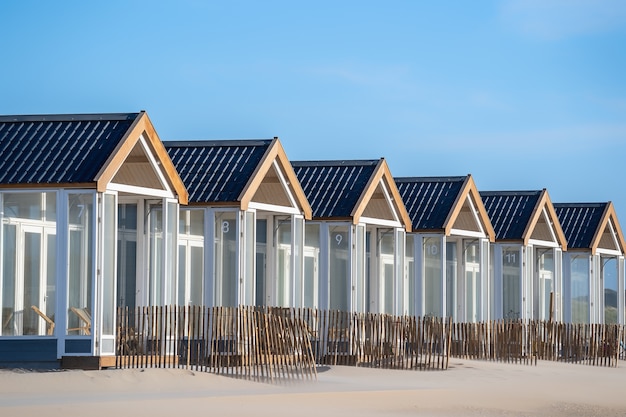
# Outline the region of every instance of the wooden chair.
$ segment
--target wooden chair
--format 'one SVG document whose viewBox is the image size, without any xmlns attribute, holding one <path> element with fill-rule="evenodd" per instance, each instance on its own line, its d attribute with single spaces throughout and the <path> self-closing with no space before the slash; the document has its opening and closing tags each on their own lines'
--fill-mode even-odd
<svg viewBox="0 0 626 417">
<path fill-rule="evenodd" d="M 37 307 L 34 305 L 32 305 L 31 308 L 36 313 L 47 323 L 47 335 L 53 335 L 54 331 L 55 325 L 54 321 L 45 314 Z"/>
<path fill-rule="evenodd" d="M 83 325 L 75 328 L 68 329 L 68 331 L 83 331 L 87 335 L 91 335 L 91 331 L 92 319 L 90 314 L 87 308 L 82 308 L 70 307 L 70 309 L 79 319 Z"/>
<path fill-rule="evenodd" d="M 13 308 L 9 308 L 5 307 L 2 310 L 3 323 L 2 324 L 2 334 L 4 335 L 8 335 L 12 334 L 11 323 L 12 320 L 14 315 L 14 311 Z"/>
</svg>

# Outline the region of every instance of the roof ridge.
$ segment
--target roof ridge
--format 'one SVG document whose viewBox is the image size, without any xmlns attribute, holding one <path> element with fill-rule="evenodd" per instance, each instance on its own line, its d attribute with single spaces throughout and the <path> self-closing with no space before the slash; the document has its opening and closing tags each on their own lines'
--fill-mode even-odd
<svg viewBox="0 0 626 417">
<path fill-rule="evenodd" d="M 503 196 L 514 196 L 531 195 L 535 195 L 542 194 L 540 193 L 544 190 L 531 190 L 509 191 L 511 190 L 505 191 L 488 191 L 480 190 L 479 193 L 481 196 L 484 195 L 494 195 L 494 196 L 498 195 Z"/>
<path fill-rule="evenodd" d="M 86 113 L 76 114 L 55 114 L 11 115 L 0 115 L 0 123 L 23 122 L 48 122 L 73 121 L 116 120 L 134 120 L 141 112 L 135 112 L 133 113 L 94 113 L 90 114 Z"/>
<path fill-rule="evenodd" d="M 308 166 L 359 166 L 368 165 L 366 166 L 377 165 L 381 159 L 372 159 L 370 160 L 319 160 L 291 161 L 292 165 L 297 166 L 303 167 Z"/>
<path fill-rule="evenodd" d="M 464 181 L 468 176 L 443 176 L 421 177 L 413 176 L 411 177 L 394 177 L 394 181 L 399 182 L 445 182 L 460 181 Z"/>
<path fill-rule="evenodd" d="M 274 139 L 228 139 L 222 140 L 216 139 L 218 140 L 181 140 L 163 141 L 163 143 L 166 148 L 170 147 L 197 147 L 220 146 L 226 147 L 229 146 L 260 146 L 269 145 Z"/>
</svg>

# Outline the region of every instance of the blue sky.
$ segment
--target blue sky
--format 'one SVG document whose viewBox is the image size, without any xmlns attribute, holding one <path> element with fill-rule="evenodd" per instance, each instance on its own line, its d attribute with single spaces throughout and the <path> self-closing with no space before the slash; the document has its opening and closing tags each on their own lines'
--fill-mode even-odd
<svg viewBox="0 0 626 417">
<path fill-rule="evenodd" d="M 547 188 L 554 202 L 614 201 L 622 226 L 626 228 L 626 196 L 623 178 L 626 158 L 626 0 L 385 1 L 191 1 L 108 1 L 104 2 L 9 0 L 0 3 L 0 40 L 3 49 L 0 70 L 0 114 L 124 112 L 147 110 L 162 140 L 269 138 L 279 136 L 291 160 L 386 158 L 394 176 L 474 175 L 479 190 L 523 190 Z"/>
</svg>

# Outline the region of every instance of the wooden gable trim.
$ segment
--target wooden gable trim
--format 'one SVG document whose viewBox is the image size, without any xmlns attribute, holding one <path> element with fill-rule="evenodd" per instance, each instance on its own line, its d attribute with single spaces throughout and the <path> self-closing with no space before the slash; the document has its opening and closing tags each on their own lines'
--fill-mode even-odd
<svg viewBox="0 0 626 417">
<path fill-rule="evenodd" d="M 407 232 L 412 232 L 412 222 L 401 197 L 399 191 L 388 166 L 385 159 L 381 158 L 378 163 L 373 174 L 372 174 L 351 214 L 352 218 L 353 224 L 358 224 L 361 217 L 381 180 L 383 180 L 391 197 L 393 205 L 399 218 L 400 222 Z"/>
<path fill-rule="evenodd" d="M 485 208 L 472 176 L 469 174 L 466 178 L 460 192 L 457 196 L 452 209 L 449 213 L 444 223 L 444 232 L 446 236 L 449 236 L 459 214 L 468 197 L 471 199 L 478 213 L 478 217 L 485 233 L 490 242 L 495 242 L 495 232 Z"/>
<path fill-rule="evenodd" d="M 592 240 L 591 251 L 594 256 L 597 251 L 604 231 L 610 222 L 613 227 L 621 253 L 626 254 L 626 242 L 619 224 L 613 203 L 609 202 L 606 207 L 601 220 Z"/>
<path fill-rule="evenodd" d="M 275 160 L 277 162 L 287 182 L 287 186 L 295 199 L 299 209 L 306 220 L 312 220 L 312 209 L 308 201 L 292 166 L 278 138 L 274 138 L 265 153 L 261 161 L 255 169 L 239 197 L 240 205 L 241 210 L 247 210 L 251 201 Z"/>
<path fill-rule="evenodd" d="M 107 185 L 111 182 L 117 172 L 141 137 L 143 135 L 149 148 L 153 152 L 156 159 L 160 164 L 160 168 L 164 170 L 165 178 L 177 196 L 180 204 L 188 204 L 188 193 L 178 173 L 147 114 L 142 110 L 117 146 L 96 176 L 95 180 L 98 192 L 103 192 L 107 190 Z"/>
<path fill-rule="evenodd" d="M 541 196 L 538 200 L 531 217 L 526 227 L 522 236 L 524 246 L 529 244 L 533 231 L 537 225 L 545 207 L 547 214 L 553 228 L 557 244 L 561 247 L 562 251 L 567 251 L 567 242 L 554 208 L 546 189 L 544 188 L 541 193 Z"/>
</svg>

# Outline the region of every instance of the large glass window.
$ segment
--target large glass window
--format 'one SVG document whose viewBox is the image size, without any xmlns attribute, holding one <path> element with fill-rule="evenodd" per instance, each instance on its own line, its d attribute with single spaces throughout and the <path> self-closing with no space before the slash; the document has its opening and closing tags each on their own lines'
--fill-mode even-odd
<svg viewBox="0 0 626 417">
<path fill-rule="evenodd" d="M 604 324 L 616 324 L 618 321 L 618 263 L 616 257 L 602 257 L 601 259 L 603 280 L 604 284 L 603 292 L 604 302 Z"/>
<path fill-rule="evenodd" d="M 291 223 L 290 218 L 284 218 L 278 217 L 274 220 L 278 223 L 277 232 L 277 277 L 275 293 L 276 299 L 276 305 L 284 307 L 289 306 L 291 287 L 291 279 L 292 266 L 291 257 L 292 253 L 291 238 Z"/>
<path fill-rule="evenodd" d="M 255 273 L 255 303 L 259 306 L 263 306 L 267 304 L 267 282 L 266 278 L 267 274 L 266 262 L 267 256 L 267 219 L 256 219 L 256 258 L 255 262 L 256 266 Z"/>
<path fill-rule="evenodd" d="M 233 211 L 215 213 L 215 240 L 214 249 L 215 305 L 228 307 L 237 306 L 237 293 L 238 289 L 237 282 L 237 212 Z"/>
<path fill-rule="evenodd" d="M 2 193 L 3 217 L 2 221 L 3 233 L 3 247 L 2 251 L 3 267 L 1 282 L 2 290 L 2 307 L 0 320 L 2 335 L 53 335 L 55 330 L 56 266 L 56 194 L 52 192 L 34 193 Z"/>
<path fill-rule="evenodd" d="M 69 240 L 68 267 L 68 282 L 67 295 L 68 303 L 67 332 L 71 335 L 91 335 L 91 318 L 93 310 L 92 301 L 93 270 L 94 272 L 93 261 L 94 257 L 93 244 L 94 240 L 93 229 L 94 218 L 93 193 L 86 193 L 82 194 L 69 194 L 68 199 Z"/>
<path fill-rule="evenodd" d="M 318 305 L 319 262 L 320 244 L 320 224 L 305 224 L 305 240 L 304 263 L 303 290 L 303 307 L 316 308 Z"/>
<path fill-rule="evenodd" d="M 244 255 L 245 266 L 244 267 L 244 304 L 249 305 L 253 305 L 255 300 L 255 277 L 254 273 L 255 269 L 255 229 L 256 227 L 255 212 L 245 212 L 245 232 L 243 237 Z"/>
<path fill-rule="evenodd" d="M 547 320 L 551 319 L 554 308 L 552 304 L 553 302 L 555 268 L 554 261 L 554 253 L 553 249 L 536 249 L 537 271 L 536 293 L 537 299 L 535 305 L 536 305 L 535 318 L 539 320 Z M 551 304 L 551 299 L 553 300 Z"/>
<path fill-rule="evenodd" d="M 177 288 L 176 272 L 177 244 L 177 235 L 178 229 L 177 225 L 178 209 L 178 204 L 174 202 L 167 202 L 166 209 L 167 209 L 166 236 L 166 250 L 163 256 L 164 256 L 166 272 L 163 278 L 164 278 L 166 291 L 164 298 L 164 305 L 170 305 L 175 304 L 177 300 L 176 296 Z"/>
<path fill-rule="evenodd" d="M 136 203 L 128 203 L 124 204 L 120 203 L 118 206 L 118 233 L 117 240 L 118 244 L 117 253 L 117 307 L 127 307 L 131 310 L 136 307 L 137 289 L 137 238 L 138 216 L 138 207 Z"/>
<path fill-rule="evenodd" d="M 293 276 L 295 300 L 292 305 L 296 307 L 302 307 L 303 305 L 302 297 L 303 291 L 303 272 L 304 252 L 303 248 L 304 244 L 304 219 L 298 216 L 293 218 L 293 224 L 294 236 L 292 246 L 293 244 Z"/>
<path fill-rule="evenodd" d="M 570 268 L 571 266 L 571 290 L 570 299 L 572 315 L 572 323 L 590 323 L 590 272 L 589 257 L 586 255 L 576 255 L 571 258 Z"/>
<path fill-rule="evenodd" d="M 408 283 L 407 288 L 408 294 L 407 299 L 408 305 L 407 307 L 408 315 L 412 316 L 416 316 L 416 282 L 417 278 L 415 275 L 414 248 L 415 247 L 413 235 L 408 234 L 406 238 L 406 244 L 405 251 L 406 255 L 405 260 L 405 271 L 407 283 Z"/>
<path fill-rule="evenodd" d="M 149 212 L 148 218 L 149 230 L 149 268 L 148 281 L 150 285 L 150 305 L 162 305 L 164 300 L 164 261 L 163 257 L 164 251 L 164 223 L 162 202 L 152 204 L 148 204 Z"/>
<path fill-rule="evenodd" d="M 503 299 L 503 314 L 505 319 L 517 320 L 521 318 L 522 309 L 521 304 L 522 300 L 521 291 L 521 264 L 520 259 L 521 255 L 519 247 L 506 247 L 502 249 L 503 277 L 502 295 Z"/>
<path fill-rule="evenodd" d="M 349 267 L 349 226 L 335 226 L 329 228 L 329 270 L 330 274 L 329 291 L 329 308 L 333 310 L 349 311 L 349 288 L 350 284 Z"/>
<path fill-rule="evenodd" d="M 465 320 L 469 322 L 474 322 L 478 321 L 480 312 L 481 300 L 480 264 L 480 246 L 476 239 L 471 241 L 464 241 L 465 263 Z"/>
<path fill-rule="evenodd" d="M 179 218 L 179 227 L 178 244 L 179 256 L 178 263 L 179 267 L 178 278 L 178 305 L 203 305 L 204 283 L 204 210 L 200 209 L 185 209 L 180 211 Z"/>
<path fill-rule="evenodd" d="M 395 260 L 394 279 L 395 285 L 394 296 L 396 300 L 394 308 L 393 314 L 405 314 L 406 310 L 406 298 L 407 284 L 404 278 L 405 270 L 405 250 L 406 234 L 404 229 L 398 228 L 395 231 Z"/>
<path fill-rule="evenodd" d="M 457 244 L 456 240 L 446 241 L 446 316 L 453 318 L 454 321 L 459 320 L 456 313 L 457 309 L 457 279 L 458 267 Z"/>
<path fill-rule="evenodd" d="M 436 237 L 424 238 L 423 243 L 424 275 L 424 314 L 427 316 L 443 317 L 442 280 L 442 249 L 441 238 Z"/>
<path fill-rule="evenodd" d="M 379 309 L 383 313 L 394 314 L 394 289 L 395 291 L 394 272 L 395 268 L 394 259 L 394 229 L 386 229 L 384 230 L 379 230 L 380 265 L 379 286 L 381 292 L 379 299 L 382 304 Z"/>
</svg>

